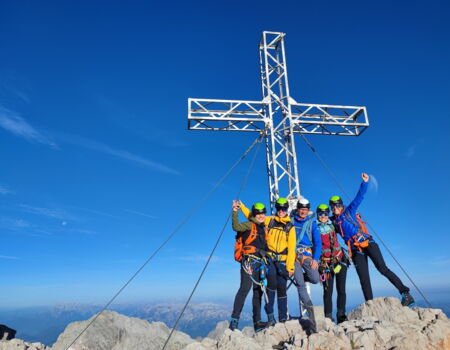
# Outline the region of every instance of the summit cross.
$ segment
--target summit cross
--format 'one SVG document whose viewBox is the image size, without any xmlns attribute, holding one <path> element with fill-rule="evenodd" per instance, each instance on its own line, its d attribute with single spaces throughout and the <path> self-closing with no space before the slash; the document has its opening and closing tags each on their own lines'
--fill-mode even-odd
<svg viewBox="0 0 450 350">
<path fill-rule="evenodd" d="M 285 33 L 278 32 L 264 31 L 259 45 L 262 101 L 200 99 L 188 98 L 188 130 L 234 131 L 258 132 L 265 138 L 266 150 L 266 161 L 269 184 L 271 210 L 274 210 L 274 202 L 280 197 L 280 193 L 285 193 L 291 205 L 301 196 L 294 137 L 294 133 L 311 134 L 357 136 L 361 135 L 369 125 L 366 107 L 299 103 L 290 96 L 286 60 L 284 39 Z"/>
</svg>

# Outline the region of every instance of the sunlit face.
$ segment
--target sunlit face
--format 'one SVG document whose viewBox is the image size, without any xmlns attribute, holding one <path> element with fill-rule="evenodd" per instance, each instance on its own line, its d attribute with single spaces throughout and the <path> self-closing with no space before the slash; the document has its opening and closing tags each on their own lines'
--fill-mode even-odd
<svg viewBox="0 0 450 350">
<path fill-rule="evenodd" d="M 256 215 L 255 216 L 256 221 L 260 222 L 258 223 L 263 223 L 265 220 L 266 214 L 264 213 L 260 213 Z"/>
<path fill-rule="evenodd" d="M 320 213 L 318 217 L 318 218 L 320 222 L 324 223 L 328 222 L 329 218 L 327 214 L 325 213 Z"/>
<path fill-rule="evenodd" d="M 337 204 L 332 206 L 332 210 L 334 215 L 337 216 L 341 215 L 344 209 L 344 206 L 341 204 Z"/>
<path fill-rule="evenodd" d="M 305 219 L 307 216 L 309 212 L 309 208 L 301 208 L 297 210 L 298 215 L 300 218 L 301 219 Z"/>
<path fill-rule="evenodd" d="M 283 218 L 287 216 L 287 208 L 279 208 L 276 213 L 277 216 L 281 218 Z"/>
</svg>

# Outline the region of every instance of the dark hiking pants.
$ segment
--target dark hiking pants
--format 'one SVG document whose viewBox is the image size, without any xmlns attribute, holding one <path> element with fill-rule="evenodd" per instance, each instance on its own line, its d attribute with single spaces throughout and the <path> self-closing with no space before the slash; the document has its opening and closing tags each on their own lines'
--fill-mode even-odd
<svg viewBox="0 0 450 350">
<path fill-rule="evenodd" d="M 341 269 L 339 273 L 335 274 L 331 271 L 330 276 L 323 284 L 323 289 L 324 293 L 323 295 L 324 309 L 325 317 L 332 318 L 332 297 L 333 293 L 334 279 L 336 279 L 337 301 L 337 316 L 345 316 L 346 298 L 346 287 L 347 266 L 342 264 L 341 265 Z"/>
<path fill-rule="evenodd" d="M 244 270 L 241 264 L 240 273 L 240 286 L 238 291 L 235 297 L 233 311 L 231 317 L 234 318 L 239 319 L 241 313 L 247 296 L 251 289 L 253 289 L 253 296 L 252 300 L 253 312 L 253 321 L 256 322 L 261 321 L 261 305 L 263 294 L 262 290 L 259 284 L 254 283 L 248 274 Z M 267 289 L 269 300 L 269 305 L 272 298 L 272 310 L 273 308 L 273 302 L 275 291 L 275 285 L 273 281 L 274 279 L 268 275 L 267 276 L 268 284 Z M 254 263 L 252 276 L 255 281 L 260 282 L 260 270 L 261 264 L 259 263 Z M 269 293 L 269 286 L 273 291 L 273 293 Z"/>
<path fill-rule="evenodd" d="M 362 253 L 355 249 L 352 253 L 352 259 L 356 269 L 364 296 L 366 301 L 373 299 L 373 294 L 370 279 L 368 264 L 368 257 L 370 258 L 379 272 L 384 276 L 398 289 L 399 293 L 409 292 L 409 288 L 404 285 L 398 276 L 389 269 L 386 265 L 381 252 L 377 243 L 371 241 L 368 246 L 369 247 L 364 248 Z"/>
<path fill-rule="evenodd" d="M 279 321 L 287 321 L 287 285 L 288 273 L 286 269 L 285 261 L 275 261 L 268 267 L 270 268 L 269 273 L 276 277 L 275 283 L 276 283 L 277 302 L 278 312 L 278 317 Z M 266 309 L 266 313 L 270 314 L 270 310 L 273 314 L 273 305 L 271 310 Z M 270 300 L 270 294 L 269 296 L 269 302 Z M 272 288 L 268 288 L 269 290 Z"/>
</svg>

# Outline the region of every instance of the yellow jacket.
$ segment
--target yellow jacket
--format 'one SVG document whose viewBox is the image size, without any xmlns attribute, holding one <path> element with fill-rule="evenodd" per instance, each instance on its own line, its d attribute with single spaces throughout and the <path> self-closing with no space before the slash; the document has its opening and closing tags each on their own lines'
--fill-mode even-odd
<svg viewBox="0 0 450 350">
<path fill-rule="evenodd" d="M 279 257 L 281 261 L 286 261 L 286 268 L 288 272 L 294 272 L 294 265 L 296 253 L 296 233 L 295 228 L 293 225 L 287 234 L 281 227 L 290 222 L 289 216 L 282 218 L 275 216 L 266 216 L 265 221 L 265 225 L 269 229 L 267 237 L 267 245 L 270 251 L 281 255 Z M 242 202 L 240 208 L 248 220 L 252 216 L 251 212 Z M 272 228 L 269 228 L 269 224 L 273 220 L 275 221 Z"/>
</svg>

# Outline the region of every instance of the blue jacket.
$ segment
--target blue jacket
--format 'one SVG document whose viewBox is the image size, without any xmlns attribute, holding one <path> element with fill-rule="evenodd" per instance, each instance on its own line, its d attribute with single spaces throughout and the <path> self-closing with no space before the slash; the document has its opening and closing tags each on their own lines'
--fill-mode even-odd
<svg viewBox="0 0 450 350">
<path fill-rule="evenodd" d="M 315 220 L 313 220 L 309 216 L 304 219 L 300 219 L 298 215 L 294 215 L 293 220 L 294 226 L 296 230 L 296 235 L 297 239 L 298 239 L 303 227 L 304 223 L 310 220 L 312 220 L 311 228 L 311 235 L 313 242 L 309 239 L 307 232 L 305 233 L 301 241 L 297 243 L 297 247 L 302 246 L 312 247 L 313 253 L 313 259 L 317 261 L 320 259 L 322 247 L 322 243 L 319 229 Z"/>
<path fill-rule="evenodd" d="M 358 221 L 356 217 L 357 210 L 361 203 L 367 191 L 368 186 L 368 182 L 362 182 L 360 186 L 359 190 L 356 196 L 352 202 L 346 207 L 341 215 L 333 220 L 337 232 L 341 233 L 343 237 L 346 244 L 350 241 L 351 245 L 353 242 L 352 237 L 358 233 L 359 226 Z"/>
</svg>

